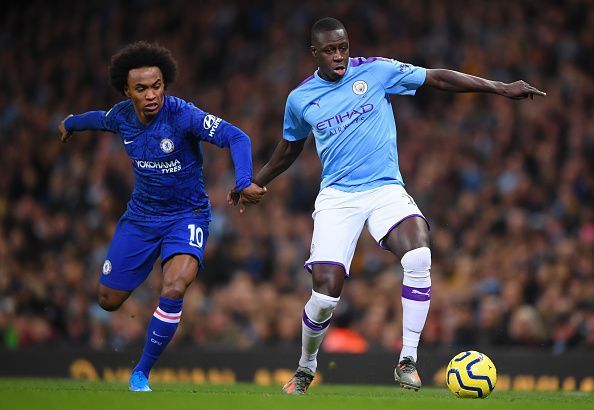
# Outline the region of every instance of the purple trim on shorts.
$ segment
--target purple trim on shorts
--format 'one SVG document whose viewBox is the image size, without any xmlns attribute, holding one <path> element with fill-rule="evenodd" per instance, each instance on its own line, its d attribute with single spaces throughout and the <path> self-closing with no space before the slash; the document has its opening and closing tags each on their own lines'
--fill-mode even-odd
<svg viewBox="0 0 594 410">
<path fill-rule="evenodd" d="M 314 78 L 314 75 L 312 75 L 310 76 L 301 82 L 295 89 L 299 88 L 300 87 Z"/>
<path fill-rule="evenodd" d="M 322 323 L 317 323 L 309 319 L 304 309 L 303 314 L 303 323 L 311 329 L 315 331 L 321 331 L 329 326 L 331 319 L 331 318 Z"/>
<path fill-rule="evenodd" d="M 410 300 L 419 301 L 429 301 L 431 298 L 431 287 L 420 288 L 410 287 L 402 284 L 402 297 Z"/>
<path fill-rule="evenodd" d="M 391 60 L 383 57 L 371 57 L 367 58 L 363 57 L 356 57 L 350 59 L 350 64 L 352 67 L 356 67 L 360 65 L 371 63 L 378 60 L 383 61 L 389 61 Z"/>
<path fill-rule="evenodd" d="M 405 220 L 414 217 L 419 217 L 423 219 L 426 223 L 429 230 L 431 229 L 429 223 L 425 217 L 423 215 L 419 214 L 412 214 L 403 218 L 390 227 L 387 232 L 378 243 L 378 245 L 382 248 L 387 250 L 387 249 L 384 245 L 384 240 L 391 232 L 394 229 L 401 223 Z"/>
<path fill-rule="evenodd" d="M 312 273 L 311 265 L 316 264 L 326 264 L 340 266 L 345 270 L 345 277 L 349 278 L 351 273 L 347 272 L 346 268 L 342 263 L 331 261 L 311 261 L 313 262 L 306 263 L 304 264 L 304 268 L 310 273 Z"/>
</svg>

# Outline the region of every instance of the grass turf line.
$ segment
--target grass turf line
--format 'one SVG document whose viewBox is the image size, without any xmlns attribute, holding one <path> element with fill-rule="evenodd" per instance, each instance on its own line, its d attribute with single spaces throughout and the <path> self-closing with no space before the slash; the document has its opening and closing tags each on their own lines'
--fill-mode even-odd
<svg viewBox="0 0 594 410">
<path fill-rule="evenodd" d="M 526 392 L 494 391 L 489 398 L 481 400 L 457 399 L 445 388 L 424 388 L 418 392 L 407 391 L 394 386 L 370 386 L 322 385 L 313 387 L 306 396 L 288 397 L 280 394 L 280 386 L 259 386 L 251 384 L 220 385 L 175 383 L 171 384 L 154 383 L 152 393 L 132 393 L 127 391 L 127 385 L 122 383 L 93 382 L 52 379 L 0 379 L 0 409 L 11 409 L 110 410 L 193 409 L 298 410 L 317 409 L 332 410 L 415 409 L 439 409 L 449 410 L 478 409 L 577 410 L 594 409 L 594 394 L 551 392 Z"/>
</svg>

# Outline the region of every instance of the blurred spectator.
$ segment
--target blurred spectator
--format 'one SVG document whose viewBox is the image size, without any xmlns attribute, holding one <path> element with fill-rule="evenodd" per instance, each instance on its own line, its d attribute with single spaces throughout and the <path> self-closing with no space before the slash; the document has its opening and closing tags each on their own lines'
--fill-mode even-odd
<svg viewBox="0 0 594 410">
<path fill-rule="evenodd" d="M 519 345 L 536 346 L 544 346 L 548 337 L 546 328 L 537 310 L 531 306 L 524 305 L 514 311 L 510 319 L 509 328 L 509 332 L 511 340 Z"/>
</svg>

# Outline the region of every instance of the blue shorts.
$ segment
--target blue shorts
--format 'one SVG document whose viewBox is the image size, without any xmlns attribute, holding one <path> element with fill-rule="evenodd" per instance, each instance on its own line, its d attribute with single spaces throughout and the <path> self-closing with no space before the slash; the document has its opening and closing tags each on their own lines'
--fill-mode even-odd
<svg viewBox="0 0 594 410">
<path fill-rule="evenodd" d="M 208 236 L 208 221 L 199 215 L 185 215 L 176 220 L 162 221 L 140 221 L 131 219 L 124 213 L 118 224 L 104 263 L 100 277 L 100 283 L 110 288 L 127 291 L 131 291 L 138 287 L 148 276 L 152 269 L 155 262 L 160 255 L 162 265 L 171 257 L 178 254 L 189 254 L 195 256 L 202 267 L 204 250 Z"/>
</svg>

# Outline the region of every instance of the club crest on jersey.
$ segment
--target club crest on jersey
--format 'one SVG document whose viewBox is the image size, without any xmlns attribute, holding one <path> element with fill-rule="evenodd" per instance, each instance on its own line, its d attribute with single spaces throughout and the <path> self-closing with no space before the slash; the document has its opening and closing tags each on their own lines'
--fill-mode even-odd
<svg viewBox="0 0 594 410">
<path fill-rule="evenodd" d="M 353 92 L 357 95 L 362 95 L 366 93 L 368 89 L 368 86 L 366 82 L 362 80 L 359 80 L 354 82 L 352 88 Z"/>
<path fill-rule="evenodd" d="M 111 273 L 112 269 L 112 265 L 109 259 L 106 259 L 103 265 L 102 270 L 102 271 L 104 275 L 108 275 Z"/>
<path fill-rule="evenodd" d="M 174 144 L 172 140 L 168 138 L 163 138 L 160 143 L 160 147 L 163 152 L 168 154 L 172 152 L 174 149 Z"/>
</svg>

